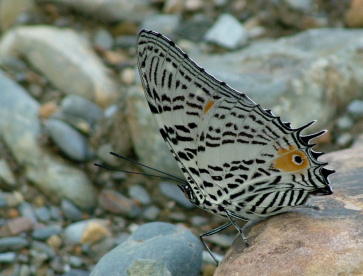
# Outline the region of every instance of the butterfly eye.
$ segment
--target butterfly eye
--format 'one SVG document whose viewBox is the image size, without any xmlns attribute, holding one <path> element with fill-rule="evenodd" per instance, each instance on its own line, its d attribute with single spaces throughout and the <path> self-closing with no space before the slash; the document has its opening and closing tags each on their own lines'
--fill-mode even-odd
<svg viewBox="0 0 363 276">
<path fill-rule="evenodd" d="M 297 165 L 299 165 L 303 164 L 303 159 L 300 155 L 296 154 L 295 153 L 292 157 L 292 161 Z"/>
</svg>

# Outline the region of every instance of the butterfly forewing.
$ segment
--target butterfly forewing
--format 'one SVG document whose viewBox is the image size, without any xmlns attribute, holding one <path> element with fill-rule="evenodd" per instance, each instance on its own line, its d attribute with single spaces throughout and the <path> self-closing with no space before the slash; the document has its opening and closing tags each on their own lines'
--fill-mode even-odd
<svg viewBox="0 0 363 276">
<path fill-rule="evenodd" d="M 293 129 L 269 111 L 262 108 L 246 96 L 211 76 L 189 58 L 183 51 L 167 38 L 155 32 L 144 30 L 139 34 L 138 45 L 138 66 L 148 103 L 161 133 L 186 177 L 190 187 L 198 200 L 194 201 L 199 207 L 226 217 L 226 210 L 237 218 L 252 220 L 284 211 L 291 207 L 305 204 L 310 194 L 332 194 L 327 176 L 334 171 L 323 168 L 326 164 L 318 161 L 315 157 L 318 153 L 313 152 L 308 140 L 320 134 L 304 137 L 299 133 L 311 123 L 298 129 Z"/>
</svg>

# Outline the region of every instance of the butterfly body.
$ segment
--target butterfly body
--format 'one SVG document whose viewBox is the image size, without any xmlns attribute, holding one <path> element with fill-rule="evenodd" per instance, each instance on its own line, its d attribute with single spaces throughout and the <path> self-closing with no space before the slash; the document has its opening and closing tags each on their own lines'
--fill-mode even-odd
<svg viewBox="0 0 363 276">
<path fill-rule="evenodd" d="M 324 131 L 303 137 L 300 133 L 314 122 L 309 123 L 297 129 L 291 128 L 290 124 L 283 122 L 269 110 L 265 110 L 243 93 L 237 91 L 205 72 L 205 70 L 197 65 L 178 47 L 171 40 L 153 31 L 144 30 L 139 33 L 137 53 L 139 71 L 147 100 L 161 134 L 186 178 L 187 183 L 179 186 L 193 203 L 203 209 L 218 215 L 250 221 L 259 219 L 285 211 L 292 207 L 304 205 L 311 195 L 327 195 L 332 193 L 328 178 L 333 171 L 323 167 L 327 164 L 316 160 L 322 153 L 313 151 L 309 140 L 326 132 Z"/>
</svg>

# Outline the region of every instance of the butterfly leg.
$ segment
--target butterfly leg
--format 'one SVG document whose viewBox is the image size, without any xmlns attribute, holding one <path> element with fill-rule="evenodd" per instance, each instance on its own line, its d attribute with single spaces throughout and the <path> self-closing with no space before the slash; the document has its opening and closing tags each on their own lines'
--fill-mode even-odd
<svg viewBox="0 0 363 276">
<path fill-rule="evenodd" d="M 226 210 L 227 217 L 229 218 L 231 224 L 236 228 L 244 242 L 247 247 L 249 244 L 248 240 L 244 233 L 244 230 L 248 227 L 246 226 L 250 224 L 248 223 L 247 223 L 241 228 L 235 221 L 229 211 Z"/>
<path fill-rule="evenodd" d="M 232 224 L 231 220 L 230 222 L 226 223 L 221 226 L 206 233 L 200 235 L 200 239 L 202 243 L 208 252 L 215 261 L 218 266 L 218 262 L 217 260 L 206 243 L 204 239 L 204 237 L 210 236 L 219 232 L 222 231 L 228 227 Z"/>
</svg>

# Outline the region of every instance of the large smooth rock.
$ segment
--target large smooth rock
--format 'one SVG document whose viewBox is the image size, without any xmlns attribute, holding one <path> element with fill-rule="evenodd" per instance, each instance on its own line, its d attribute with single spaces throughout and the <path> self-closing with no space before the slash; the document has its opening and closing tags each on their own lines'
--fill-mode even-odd
<svg viewBox="0 0 363 276">
<path fill-rule="evenodd" d="M 307 31 L 296 35 L 275 40 L 255 42 L 244 49 L 222 55 L 205 55 L 194 49 L 189 52 L 190 56 L 208 72 L 232 87 L 246 94 L 264 108 L 271 109 L 276 115 L 281 116 L 282 120 L 291 122 L 293 127 L 298 127 L 316 119 L 317 123 L 311 127 L 311 131 L 318 130 L 326 127 L 336 115 L 338 111 L 344 109 L 346 105 L 354 99 L 363 97 L 363 60 L 361 59 L 363 43 L 363 30 L 327 29 L 317 29 Z"/>
<path fill-rule="evenodd" d="M 96 200 L 96 193 L 91 183 L 83 172 L 75 168 L 68 165 L 60 159 L 48 154 L 40 145 L 38 140 L 41 133 L 41 127 L 38 116 L 39 104 L 27 94 L 25 90 L 14 82 L 6 77 L 0 71 L 0 135 L 9 149 L 17 161 L 24 166 L 27 179 L 55 201 L 59 201 L 63 198 L 67 198 L 79 207 L 86 208 L 91 208 L 95 206 Z"/>
<path fill-rule="evenodd" d="M 363 275 L 363 185 L 361 180 L 363 176 L 363 145 L 359 148 L 344 150 L 325 155 L 323 159 L 330 162 L 329 167 L 339 170 L 330 177 L 334 191 L 334 195 L 323 197 L 314 197 L 312 203 L 320 207 L 319 211 L 305 208 L 298 209 L 267 219 L 253 226 L 248 234 L 250 246 L 246 247 L 239 237 L 235 241 L 216 271 L 215 276 L 224 275 L 255 276 L 274 275 L 285 276 L 289 275 L 304 276 Z"/>
<path fill-rule="evenodd" d="M 202 249 L 199 239 L 193 235 L 190 231 L 185 228 L 175 226 L 171 224 L 159 222 L 153 222 L 141 226 L 124 242 L 105 255 L 95 267 L 90 276 L 95 276 L 112 275 L 116 276 L 139 275 L 149 275 L 198 276 L 200 272 L 202 261 Z"/>
<path fill-rule="evenodd" d="M 0 55 L 5 56 L 20 56 L 27 60 L 59 89 L 65 93 L 79 95 L 94 101 L 100 106 L 105 107 L 109 105 L 117 96 L 117 90 L 116 85 L 112 79 L 107 75 L 107 70 L 100 59 L 95 54 L 87 41 L 71 29 L 63 29 L 46 26 L 23 26 L 10 30 L 5 33 L 0 41 Z"/>
</svg>

